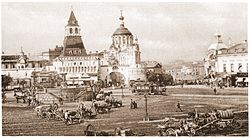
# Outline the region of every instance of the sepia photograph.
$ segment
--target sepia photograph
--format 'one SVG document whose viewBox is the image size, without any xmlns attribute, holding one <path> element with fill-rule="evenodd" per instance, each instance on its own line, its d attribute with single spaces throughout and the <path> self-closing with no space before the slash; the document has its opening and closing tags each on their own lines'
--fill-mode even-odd
<svg viewBox="0 0 250 138">
<path fill-rule="evenodd" d="M 1 89 L 2 93 L 1 104 L 1 129 L 2 136 L 142 136 L 155 136 L 218 137 L 249 136 L 248 95 L 248 1 L 212 2 L 134 1 L 97 1 L 93 2 L 87 1 L 79 2 L 62 1 L 40 2 L 33 1 L 19 2 L 15 1 L 9 2 L 1 2 Z"/>
</svg>

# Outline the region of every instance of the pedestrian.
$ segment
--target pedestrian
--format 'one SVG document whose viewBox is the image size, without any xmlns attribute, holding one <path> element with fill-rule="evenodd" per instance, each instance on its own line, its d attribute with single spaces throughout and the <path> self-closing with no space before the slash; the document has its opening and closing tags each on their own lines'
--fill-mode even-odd
<svg viewBox="0 0 250 138">
<path fill-rule="evenodd" d="M 32 102 L 30 95 L 28 98 L 28 106 L 32 105 L 31 104 L 31 100 Z"/>
<path fill-rule="evenodd" d="M 64 114 L 65 121 L 68 122 L 69 120 L 69 111 L 67 109 Z"/>
<path fill-rule="evenodd" d="M 63 100 L 60 96 L 59 98 L 59 101 L 60 105 L 63 105 Z"/>
<path fill-rule="evenodd" d="M 176 113 L 178 110 L 182 112 L 183 110 L 181 108 L 180 102 L 178 100 L 176 107 Z"/>
<path fill-rule="evenodd" d="M 133 109 L 133 100 L 131 98 L 130 109 Z"/>
<path fill-rule="evenodd" d="M 217 90 L 215 86 L 214 91 L 215 96 L 217 94 Z"/>
<path fill-rule="evenodd" d="M 137 104 L 134 100 L 133 103 L 134 109 L 138 108 L 137 107 Z"/>
</svg>

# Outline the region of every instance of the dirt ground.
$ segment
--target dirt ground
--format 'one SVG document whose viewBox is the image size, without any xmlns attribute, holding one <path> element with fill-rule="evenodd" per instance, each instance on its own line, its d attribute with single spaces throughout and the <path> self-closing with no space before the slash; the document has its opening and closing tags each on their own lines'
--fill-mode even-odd
<svg viewBox="0 0 250 138">
<path fill-rule="evenodd" d="M 98 131 L 106 131 L 113 132 L 115 128 L 119 127 L 126 128 L 130 128 L 133 132 L 145 134 L 147 136 L 156 136 L 158 131 L 157 126 L 162 123 L 145 123 L 141 122 L 145 114 L 145 100 L 143 95 L 134 95 L 129 92 L 128 89 L 123 89 L 125 97 L 122 98 L 120 94 L 122 90 L 114 90 L 114 96 L 119 99 L 122 99 L 123 103 L 123 107 L 117 108 L 112 108 L 110 113 L 97 115 L 96 119 L 90 119 L 83 122 L 84 123 L 69 125 L 70 126 L 65 125 L 63 121 L 48 120 L 44 119 L 39 119 L 32 107 L 28 107 L 27 104 L 20 103 L 16 104 L 12 91 L 7 94 L 7 103 L 2 104 L 2 135 L 7 136 L 81 136 L 86 128 L 87 124 L 92 124 L 96 129 Z M 230 109 L 234 111 L 248 110 L 248 93 L 247 89 L 219 89 L 215 96 L 212 89 L 196 88 L 197 89 L 185 88 L 173 88 L 167 90 L 167 95 L 148 95 L 148 113 L 151 121 L 152 120 L 164 119 L 166 117 L 179 117 L 185 115 L 196 108 L 199 113 L 203 113 L 210 112 L 215 109 Z M 219 133 L 214 133 L 210 135 L 248 135 L 248 124 L 245 124 L 242 130 Z M 77 106 L 77 103 L 66 103 L 59 108 L 75 110 Z M 130 109 L 130 99 L 135 100 L 138 104 L 138 109 Z M 176 112 L 176 105 L 179 100 L 183 112 Z M 248 118 L 244 116 L 243 120 L 248 120 Z"/>
</svg>

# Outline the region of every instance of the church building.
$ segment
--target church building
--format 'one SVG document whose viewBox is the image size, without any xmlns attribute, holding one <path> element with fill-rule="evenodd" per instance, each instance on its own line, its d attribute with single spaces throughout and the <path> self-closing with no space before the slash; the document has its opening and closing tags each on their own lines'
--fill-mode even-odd
<svg viewBox="0 0 250 138">
<path fill-rule="evenodd" d="M 116 29 L 112 36 L 112 43 L 108 50 L 103 51 L 103 58 L 99 61 L 101 62 L 100 67 L 101 72 L 100 77 L 101 79 L 105 81 L 106 84 L 116 86 L 125 85 L 123 84 L 128 85 L 131 80 L 145 79 L 144 70 L 141 65 L 141 54 L 139 46 L 137 37 L 133 37 L 135 36 L 125 27 L 124 22 L 124 18 L 121 11 L 121 15 L 119 19 L 121 22 L 119 28 Z"/>
</svg>

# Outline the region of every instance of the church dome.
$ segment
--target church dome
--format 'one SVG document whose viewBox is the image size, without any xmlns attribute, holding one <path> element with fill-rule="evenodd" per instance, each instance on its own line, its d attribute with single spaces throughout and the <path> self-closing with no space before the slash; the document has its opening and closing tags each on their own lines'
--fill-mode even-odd
<svg viewBox="0 0 250 138">
<path fill-rule="evenodd" d="M 116 31 L 112 34 L 115 35 L 132 35 L 132 34 L 128 29 L 121 25 L 120 27 L 116 29 Z"/>
<path fill-rule="evenodd" d="M 120 15 L 119 19 L 121 22 L 120 27 L 116 29 L 116 31 L 112 34 L 115 35 L 132 35 L 132 34 L 128 29 L 124 27 L 124 17 L 122 15 L 122 10 L 121 13 L 121 17 Z"/>
<path fill-rule="evenodd" d="M 215 50 L 228 49 L 228 46 L 222 42 L 221 38 L 220 40 L 221 36 L 222 35 L 216 35 L 216 36 L 218 40 L 217 42 L 210 45 L 208 49 L 209 50 Z"/>
<path fill-rule="evenodd" d="M 209 46 L 208 50 L 217 50 L 226 49 L 229 47 L 222 42 L 218 43 L 214 43 Z"/>
</svg>

